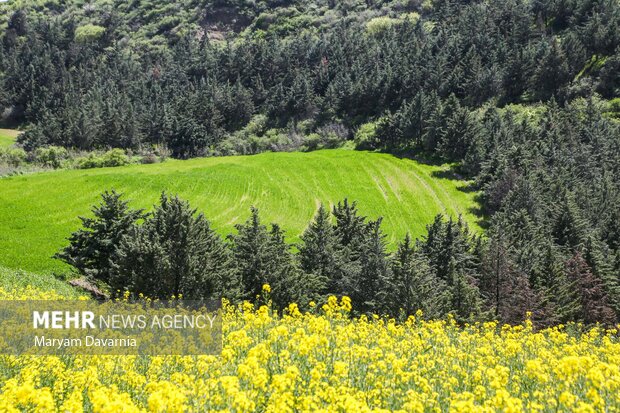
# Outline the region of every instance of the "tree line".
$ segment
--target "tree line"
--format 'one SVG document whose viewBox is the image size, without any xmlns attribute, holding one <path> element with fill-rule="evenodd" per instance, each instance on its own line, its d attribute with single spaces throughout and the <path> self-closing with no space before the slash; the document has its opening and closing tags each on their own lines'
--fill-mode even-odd
<svg viewBox="0 0 620 413">
<path fill-rule="evenodd" d="M 152 213 L 131 209 L 118 192 L 103 192 L 100 204 L 93 206 L 93 218 L 80 218 L 84 226 L 69 237 L 69 244 L 55 256 L 71 265 L 81 274 L 108 286 L 112 296 L 121 296 L 126 293 L 164 299 L 174 296 L 189 299 L 225 297 L 235 302 L 242 300 L 259 301 L 265 283 L 271 287 L 270 297 L 276 308 L 283 309 L 292 302 L 307 310 L 312 302 L 321 305 L 329 295 L 350 296 L 355 314 L 379 313 L 403 319 L 421 309 L 426 317 L 444 317 L 451 313 L 460 323 L 494 318 L 509 323 L 520 323 L 531 311 L 533 320 L 540 325 L 571 321 L 612 324 L 617 318 L 617 296 L 608 295 L 604 282 L 594 274 L 588 263 L 587 253 L 576 252 L 555 269 L 555 274 L 544 273 L 539 283 L 532 283 L 510 259 L 507 238 L 502 234 L 493 234 L 487 239 L 471 233 L 464 222 L 439 215 L 427 227 L 427 234 L 421 239 L 413 240 L 407 235 L 392 254 L 388 251 L 380 220 L 371 220 L 360 214 L 355 202 L 341 201 L 330 210 L 321 205 L 312 221 L 302 235 L 296 251 L 285 240 L 285 232 L 276 224 L 266 225 L 261 222 L 258 210 L 252 207 L 247 221 L 235 226 L 236 232 L 224 238 L 218 235 L 204 216 L 180 198 L 163 193 Z"/>
<path fill-rule="evenodd" d="M 176 158 L 277 149 L 313 133 L 338 124 L 342 139 L 351 138 L 360 125 L 406 111 L 413 102 L 442 100 L 450 111 L 458 102 L 460 122 L 468 122 L 464 113 L 488 104 L 501 107 L 511 103 L 548 102 L 553 96 L 560 104 L 596 93 L 608 99 L 618 96 L 620 60 L 620 12 L 614 0 L 550 2 L 512 0 L 504 2 L 464 2 L 437 0 L 427 9 L 413 1 L 407 10 L 416 11 L 370 31 L 367 20 L 342 20 L 339 24 L 282 35 L 276 33 L 259 35 L 255 31 L 223 41 L 214 41 L 193 31 L 175 37 L 157 50 L 142 50 L 129 41 L 117 21 L 122 17 L 113 13 L 91 18 L 99 29 L 84 29 L 84 22 L 69 14 L 61 17 L 41 16 L 28 9 L 16 10 L 9 20 L 0 41 L 0 102 L 5 120 L 29 125 L 21 141 L 26 148 L 53 145 L 89 149 L 113 147 L 130 148 L 165 143 Z M 461 156 L 462 147 L 438 146 L 440 156 L 449 158 Z M 282 130 L 281 136 L 270 138 L 267 133 L 271 129 Z M 265 117 L 267 122 L 251 122 L 255 117 Z"/>
</svg>

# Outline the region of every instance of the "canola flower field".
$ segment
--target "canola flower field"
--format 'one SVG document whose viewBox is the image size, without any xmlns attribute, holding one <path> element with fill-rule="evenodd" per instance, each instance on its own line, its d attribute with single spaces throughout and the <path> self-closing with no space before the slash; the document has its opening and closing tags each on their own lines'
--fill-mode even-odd
<svg viewBox="0 0 620 413">
<path fill-rule="evenodd" d="M 452 321 L 424 321 L 420 314 L 401 323 L 378 317 L 350 318 L 350 299 L 331 297 L 326 304 L 302 315 L 293 303 L 282 317 L 274 314 L 268 306 L 254 307 L 250 304 L 224 307 L 224 339 L 222 355 L 189 357 L 81 356 L 46 357 L 0 356 L 0 412 L 32 411 L 93 412 L 184 412 L 188 411 L 273 412 L 315 411 L 334 412 L 400 411 L 405 412 L 616 412 L 620 411 L 620 338 L 617 329 L 603 330 L 597 327 L 579 334 L 577 326 L 560 326 L 535 332 L 530 323 L 511 327 L 488 323 L 459 327 Z M 10 291 L 0 288 L 0 299 L 62 299 L 60 295 L 28 288 Z"/>
</svg>

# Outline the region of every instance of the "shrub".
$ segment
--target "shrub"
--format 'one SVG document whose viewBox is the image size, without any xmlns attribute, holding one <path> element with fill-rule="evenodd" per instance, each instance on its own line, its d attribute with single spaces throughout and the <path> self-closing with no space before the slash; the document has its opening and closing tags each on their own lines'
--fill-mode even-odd
<svg viewBox="0 0 620 413">
<path fill-rule="evenodd" d="M 103 27 L 91 24 L 86 24 L 86 25 L 78 27 L 75 32 L 75 40 L 80 43 L 86 43 L 95 41 L 100 39 L 104 34 L 106 29 Z"/>
<path fill-rule="evenodd" d="M 383 17 L 378 17 L 374 18 L 367 22 L 366 27 L 367 32 L 372 35 L 376 35 L 381 33 L 385 31 L 394 25 L 400 22 L 398 19 L 394 19 L 386 16 L 381 16 Z"/>
<path fill-rule="evenodd" d="M 372 147 L 372 144 L 375 140 L 377 125 L 376 121 L 364 124 L 359 127 L 355 134 L 354 141 L 357 149 L 368 149 Z"/>
<path fill-rule="evenodd" d="M 101 158 L 96 156 L 94 153 L 91 153 L 87 156 L 82 158 L 78 158 L 77 161 L 76 167 L 79 169 L 88 169 L 102 167 L 102 162 Z"/>
<path fill-rule="evenodd" d="M 161 160 L 153 153 L 148 153 L 140 158 L 140 163 L 145 164 L 154 164 L 159 162 Z"/>
<path fill-rule="evenodd" d="M 68 157 L 68 152 L 66 148 L 55 146 L 50 146 L 48 147 L 40 147 L 35 150 L 34 155 L 34 162 L 44 166 L 56 169 L 61 168 L 63 163 Z"/>
<path fill-rule="evenodd" d="M 260 135 L 264 134 L 267 128 L 268 119 L 266 115 L 262 114 L 258 114 L 253 116 L 246 126 L 245 125 L 244 131 L 250 134 L 256 135 Z"/>
<path fill-rule="evenodd" d="M 91 153 L 86 157 L 78 159 L 76 165 L 78 169 L 85 169 L 107 167 L 114 167 L 126 165 L 130 163 L 130 159 L 129 158 L 122 149 L 113 149 L 98 157 L 95 153 Z"/>
<path fill-rule="evenodd" d="M 322 140 L 320 135 L 316 133 L 312 133 L 307 136 L 306 139 L 303 149 L 306 151 L 311 151 L 315 150 L 319 148 L 321 144 L 321 140 Z"/>
<path fill-rule="evenodd" d="M 0 164 L 5 164 L 12 167 L 17 167 L 23 164 L 26 160 L 26 153 L 23 149 L 19 148 L 0 148 Z"/>
<path fill-rule="evenodd" d="M 102 162 L 104 167 L 113 167 L 126 165 L 130 163 L 129 158 L 123 150 L 116 148 L 118 149 L 113 149 L 105 153 L 102 157 Z"/>
</svg>

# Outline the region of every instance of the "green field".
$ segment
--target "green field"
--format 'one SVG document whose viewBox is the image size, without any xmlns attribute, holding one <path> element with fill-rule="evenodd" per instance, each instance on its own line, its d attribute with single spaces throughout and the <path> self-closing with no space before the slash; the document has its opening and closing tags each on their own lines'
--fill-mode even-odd
<svg viewBox="0 0 620 413">
<path fill-rule="evenodd" d="M 73 287 L 66 282 L 49 275 L 40 276 L 42 275 L 21 270 L 11 269 L 0 267 L 0 287 L 6 291 L 24 291 L 28 286 L 38 291 L 52 291 L 61 296 L 68 298 L 78 298 L 85 295 L 79 292 L 79 290 Z"/>
<path fill-rule="evenodd" d="M 124 193 L 134 207 L 151 208 L 162 190 L 180 195 L 205 214 L 217 230 L 224 234 L 231 233 L 234 225 L 247 219 L 251 205 L 258 207 L 265 223 L 277 222 L 288 232 L 289 240 L 295 242 L 313 216 L 320 202 L 333 203 L 346 197 L 358 201 L 361 212 L 372 218 L 384 216 L 383 227 L 392 245 L 408 231 L 415 236 L 423 234 L 425 226 L 439 212 L 455 215 L 462 213 L 470 223 L 475 224 L 473 193 L 461 190 L 467 183 L 437 176 L 447 168 L 427 165 L 385 154 L 340 150 L 327 150 L 308 153 L 268 153 L 252 156 L 222 157 L 181 161 L 171 160 L 161 164 L 85 170 L 66 170 L 33 174 L 0 179 L 0 266 L 44 273 L 66 270 L 64 264 L 49 258 L 66 243 L 65 238 L 80 225 L 77 215 L 88 215 L 90 206 L 98 200 L 101 191 L 113 188 Z"/>
<path fill-rule="evenodd" d="M 15 140 L 19 133 L 19 131 L 8 129 L 0 129 L 0 147 L 7 147 L 13 145 L 15 142 Z"/>
</svg>

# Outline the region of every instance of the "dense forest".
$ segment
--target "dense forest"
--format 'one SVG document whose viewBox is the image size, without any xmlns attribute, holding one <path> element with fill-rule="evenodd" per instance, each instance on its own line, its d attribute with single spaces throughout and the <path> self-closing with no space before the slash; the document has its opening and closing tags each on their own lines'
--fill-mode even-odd
<svg viewBox="0 0 620 413">
<path fill-rule="evenodd" d="M 542 323 L 573 320 L 610 322 L 620 314 L 620 6 L 616 0 L 398 1 L 183 1 L 160 4 L 153 2 L 17 2 L 0 5 L 6 12 L 0 50 L 0 107 L 3 123 L 23 126 L 20 143 L 28 152 L 50 145 L 81 149 L 166 147 L 176 158 L 337 147 L 352 140 L 359 149 L 381 150 L 438 162 L 455 162 L 455 175 L 473 177 L 487 226 L 484 238 L 474 239 L 455 221 L 429 223 L 429 236 L 419 242 L 405 241 L 393 258 L 378 260 L 349 277 L 339 269 L 311 266 L 300 273 L 341 278 L 319 291 L 343 292 L 342 283 L 369 281 L 362 291 L 384 291 L 373 284 L 385 271 L 411 288 L 432 278 L 435 290 L 458 285 L 465 295 L 455 298 L 465 314 L 472 314 L 482 299 L 481 313 L 513 323 L 528 309 Z M 341 219 L 357 221 L 345 205 L 333 211 L 339 253 L 369 260 L 368 248 L 383 256 L 379 223 L 364 222 L 364 241 L 358 245 L 342 232 Z M 380 299 L 357 296 L 350 290 L 359 311 L 393 311 Z M 277 226 L 260 236 L 283 254 L 289 254 Z M 137 250 L 153 242 L 146 228 L 133 238 Z M 250 267 L 233 271 L 243 278 L 261 277 Z M 242 226 L 232 245 L 245 242 Z M 408 279 L 412 267 L 427 272 Z M 297 268 L 305 267 L 302 247 Z M 407 291 L 396 283 L 395 291 Z"/>
</svg>

